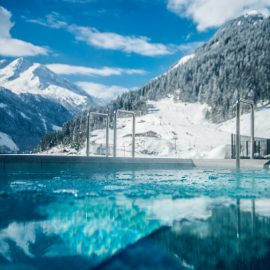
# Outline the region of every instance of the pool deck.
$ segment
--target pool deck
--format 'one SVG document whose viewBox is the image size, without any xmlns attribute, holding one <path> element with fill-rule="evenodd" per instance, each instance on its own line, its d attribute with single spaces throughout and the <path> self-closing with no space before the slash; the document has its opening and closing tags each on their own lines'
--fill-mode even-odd
<svg viewBox="0 0 270 270">
<path fill-rule="evenodd" d="M 0 166 L 3 167 L 9 164 L 23 163 L 30 164 L 36 164 L 44 166 L 48 164 L 78 164 L 101 165 L 130 167 L 148 169 L 146 168 L 169 169 L 173 168 L 180 169 L 185 168 L 189 169 L 193 168 L 206 169 L 235 169 L 235 160 L 231 159 L 187 159 L 165 158 L 123 158 L 119 157 L 115 158 L 111 157 L 107 158 L 103 157 L 69 156 L 59 155 L 51 155 L 19 154 L 0 154 Z M 265 169 L 269 169 L 270 164 L 270 160 L 264 159 L 256 159 L 252 160 L 244 159 L 241 162 L 241 168 L 244 169 L 256 170 Z"/>
</svg>

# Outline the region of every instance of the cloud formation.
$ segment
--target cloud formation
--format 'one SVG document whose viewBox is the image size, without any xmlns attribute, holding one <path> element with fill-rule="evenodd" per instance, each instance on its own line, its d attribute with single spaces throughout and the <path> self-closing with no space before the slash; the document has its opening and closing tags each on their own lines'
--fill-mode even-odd
<svg viewBox="0 0 270 270">
<path fill-rule="evenodd" d="M 112 50 L 122 51 L 128 53 L 133 53 L 141 55 L 150 57 L 167 55 L 172 54 L 176 51 L 176 47 L 172 45 L 167 45 L 160 43 L 153 43 L 150 38 L 143 36 L 121 35 L 117 33 L 109 32 L 103 32 L 93 27 L 80 26 L 75 24 L 68 24 L 59 17 L 61 17 L 57 12 L 53 12 L 46 16 L 44 20 L 28 20 L 28 22 L 36 23 L 45 26 L 53 28 L 58 29 L 62 28 L 73 34 L 76 40 L 80 41 L 92 46 L 103 49 Z"/>
<path fill-rule="evenodd" d="M 263 13 L 268 15 L 270 6 L 270 0 L 167 0 L 167 8 L 171 11 L 182 17 L 191 18 L 196 24 L 199 31 L 205 30 L 209 28 L 217 27 L 229 20 L 244 14 L 249 11 L 256 10 Z"/>
<path fill-rule="evenodd" d="M 112 85 L 114 86 L 109 86 L 101 84 L 89 82 L 78 82 L 77 85 L 83 89 L 89 94 L 94 97 L 101 100 L 108 101 L 113 99 L 117 97 L 123 93 L 127 91 L 129 91 L 129 89 L 120 86 Z"/>
<path fill-rule="evenodd" d="M 28 42 L 23 41 L 18 39 L 12 38 L 10 31 L 14 25 L 11 21 L 12 14 L 6 9 L 0 6 L 0 55 L 5 56 L 11 57 L 26 56 L 32 56 L 41 54 L 42 55 L 46 55 L 48 51 L 46 50 L 48 49 L 38 46 L 34 45 Z"/>
<path fill-rule="evenodd" d="M 100 32 L 95 28 L 89 27 L 85 27 L 74 25 L 68 27 L 69 31 L 74 34 L 75 38 L 79 41 L 82 41 L 88 44 L 98 48 L 123 51 L 127 53 L 134 53 L 145 56 L 159 56 L 171 54 L 174 52 L 173 47 L 159 43 L 152 43 L 150 39 L 147 37 L 142 36 L 138 37 L 134 36 L 124 36 L 116 33 L 108 32 Z"/>
<path fill-rule="evenodd" d="M 94 68 L 81 66 L 76 66 L 64 64 L 49 64 L 47 65 L 46 65 L 49 69 L 58 74 L 69 75 L 76 75 L 97 76 L 104 76 L 102 77 L 117 75 L 121 75 L 125 74 L 130 75 L 135 75 L 133 74 L 140 75 L 144 74 L 147 72 L 145 70 L 137 69 L 128 69 L 113 67 Z"/>
</svg>

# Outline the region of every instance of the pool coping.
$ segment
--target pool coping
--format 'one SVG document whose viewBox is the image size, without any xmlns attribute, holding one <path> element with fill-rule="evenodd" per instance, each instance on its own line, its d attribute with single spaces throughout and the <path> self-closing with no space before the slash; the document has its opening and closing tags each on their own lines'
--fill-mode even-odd
<svg viewBox="0 0 270 270">
<path fill-rule="evenodd" d="M 236 160 L 234 159 L 193 159 L 194 166 L 197 168 L 203 168 L 222 169 L 236 169 Z M 252 159 L 254 160 L 248 159 L 241 159 L 240 162 L 240 167 L 241 169 L 250 170 L 256 170 L 269 169 L 270 161 L 266 159 Z"/>
<path fill-rule="evenodd" d="M 58 155 L 50 155 L 28 154 L 0 154 L 0 164 L 4 165 L 12 163 L 36 163 L 44 165 L 47 164 L 71 163 L 82 164 L 103 164 L 108 165 L 112 164 L 117 165 L 142 165 L 146 167 L 156 166 L 157 168 L 161 165 L 170 167 L 174 166 L 177 168 L 185 167 L 190 168 L 194 168 L 203 169 L 207 168 L 216 169 L 235 169 L 235 159 L 189 159 L 167 158 L 131 158 L 115 157 L 117 158 L 109 157 L 94 157 L 80 156 L 74 155 L 70 156 Z M 256 159 L 252 160 L 248 159 L 242 159 L 241 162 L 241 168 L 245 169 L 256 170 L 265 169 L 269 169 L 270 164 L 270 160 L 264 159 Z"/>
</svg>

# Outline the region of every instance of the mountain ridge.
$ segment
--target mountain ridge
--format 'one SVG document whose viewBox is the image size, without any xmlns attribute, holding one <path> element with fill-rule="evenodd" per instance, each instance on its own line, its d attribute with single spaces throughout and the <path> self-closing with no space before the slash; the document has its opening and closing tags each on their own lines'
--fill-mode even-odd
<svg viewBox="0 0 270 270">
<path fill-rule="evenodd" d="M 12 91 L 16 94 L 25 93 L 37 94 L 46 96 L 52 100 L 59 102 L 66 108 L 75 112 L 78 112 L 89 104 L 93 103 L 93 98 L 86 92 L 76 85 L 71 83 L 66 79 L 54 73 L 45 66 L 38 63 L 33 63 L 21 57 L 4 66 L 4 67 L 0 69 L 0 85 Z M 61 88 L 61 93 L 58 93 L 57 88 Z M 65 96 L 67 97 L 65 101 Z"/>
<path fill-rule="evenodd" d="M 12 61 L 8 61 L 4 59 L 0 59 L 0 115 L 2 120 L 0 124 L 0 131 L 8 136 L 16 146 L 17 151 L 31 151 L 38 143 L 42 136 L 53 131 L 60 129 L 62 125 L 82 110 L 94 104 L 93 98 L 82 89 L 54 73 L 45 66 L 38 63 L 33 63 L 23 58 L 18 58 Z M 4 139 L 0 139 L 0 152 L 13 152 L 15 148 L 8 150 L 8 147 L 4 147 Z"/>
</svg>

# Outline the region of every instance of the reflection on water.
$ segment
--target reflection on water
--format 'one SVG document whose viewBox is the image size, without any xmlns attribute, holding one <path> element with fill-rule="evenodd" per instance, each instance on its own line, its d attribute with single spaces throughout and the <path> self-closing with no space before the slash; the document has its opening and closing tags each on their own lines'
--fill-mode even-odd
<svg viewBox="0 0 270 270">
<path fill-rule="evenodd" d="M 34 266 L 40 269 L 47 269 L 48 265 L 55 264 L 59 258 L 70 258 L 80 256 L 76 260 L 76 268 L 87 269 L 96 265 L 103 259 L 150 233 L 160 226 L 160 221 L 148 219 L 145 212 L 139 208 L 129 200 L 119 198 L 116 200 L 112 198 L 101 199 L 97 198 L 93 199 L 85 198 L 75 199 L 68 196 L 60 196 L 59 200 L 38 207 L 35 214 L 38 216 L 46 216 L 46 219 L 40 220 L 33 220 L 25 222 L 11 221 L 8 226 L 0 231 L 0 264 L 6 265 L 20 263 Z M 68 265 L 63 260 L 62 263 L 69 269 L 74 269 Z M 58 263 L 55 268 L 50 266 L 50 269 L 58 269 Z"/>
<path fill-rule="evenodd" d="M 269 257 L 270 229 L 269 225 L 270 211 L 269 177 L 268 172 L 246 172 L 238 174 L 228 171 L 204 171 L 188 170 L 178 171 L 148 171 L 96 172 L 77 170 L 60 170 L 44 173 L 14 171 L 4 175 L 0 182 L 0 269 L 92 269 L 96 268 L 103 269 L 268 269 Z"/>
<path fill-rule="evenodd" d="M 256 204 L 256 200 L 239 200 L 233 201 L 222 204 L 213 202 L 212 206 L 210 210 L 211 214 L 205 218 L 193 219 L 184 219 L 176 221 L 170 226 L 165 227 L 157 231 L 104 262 L 98 269 L 207 269 L 269 269 L 270 261 L 270 201 L 266 200 L 258 201 L 258 210 Z M 151 254 L 155 254 L 154 259 Z M 137 260 L 138 256 L 142 259 Z"/>
</svg>

